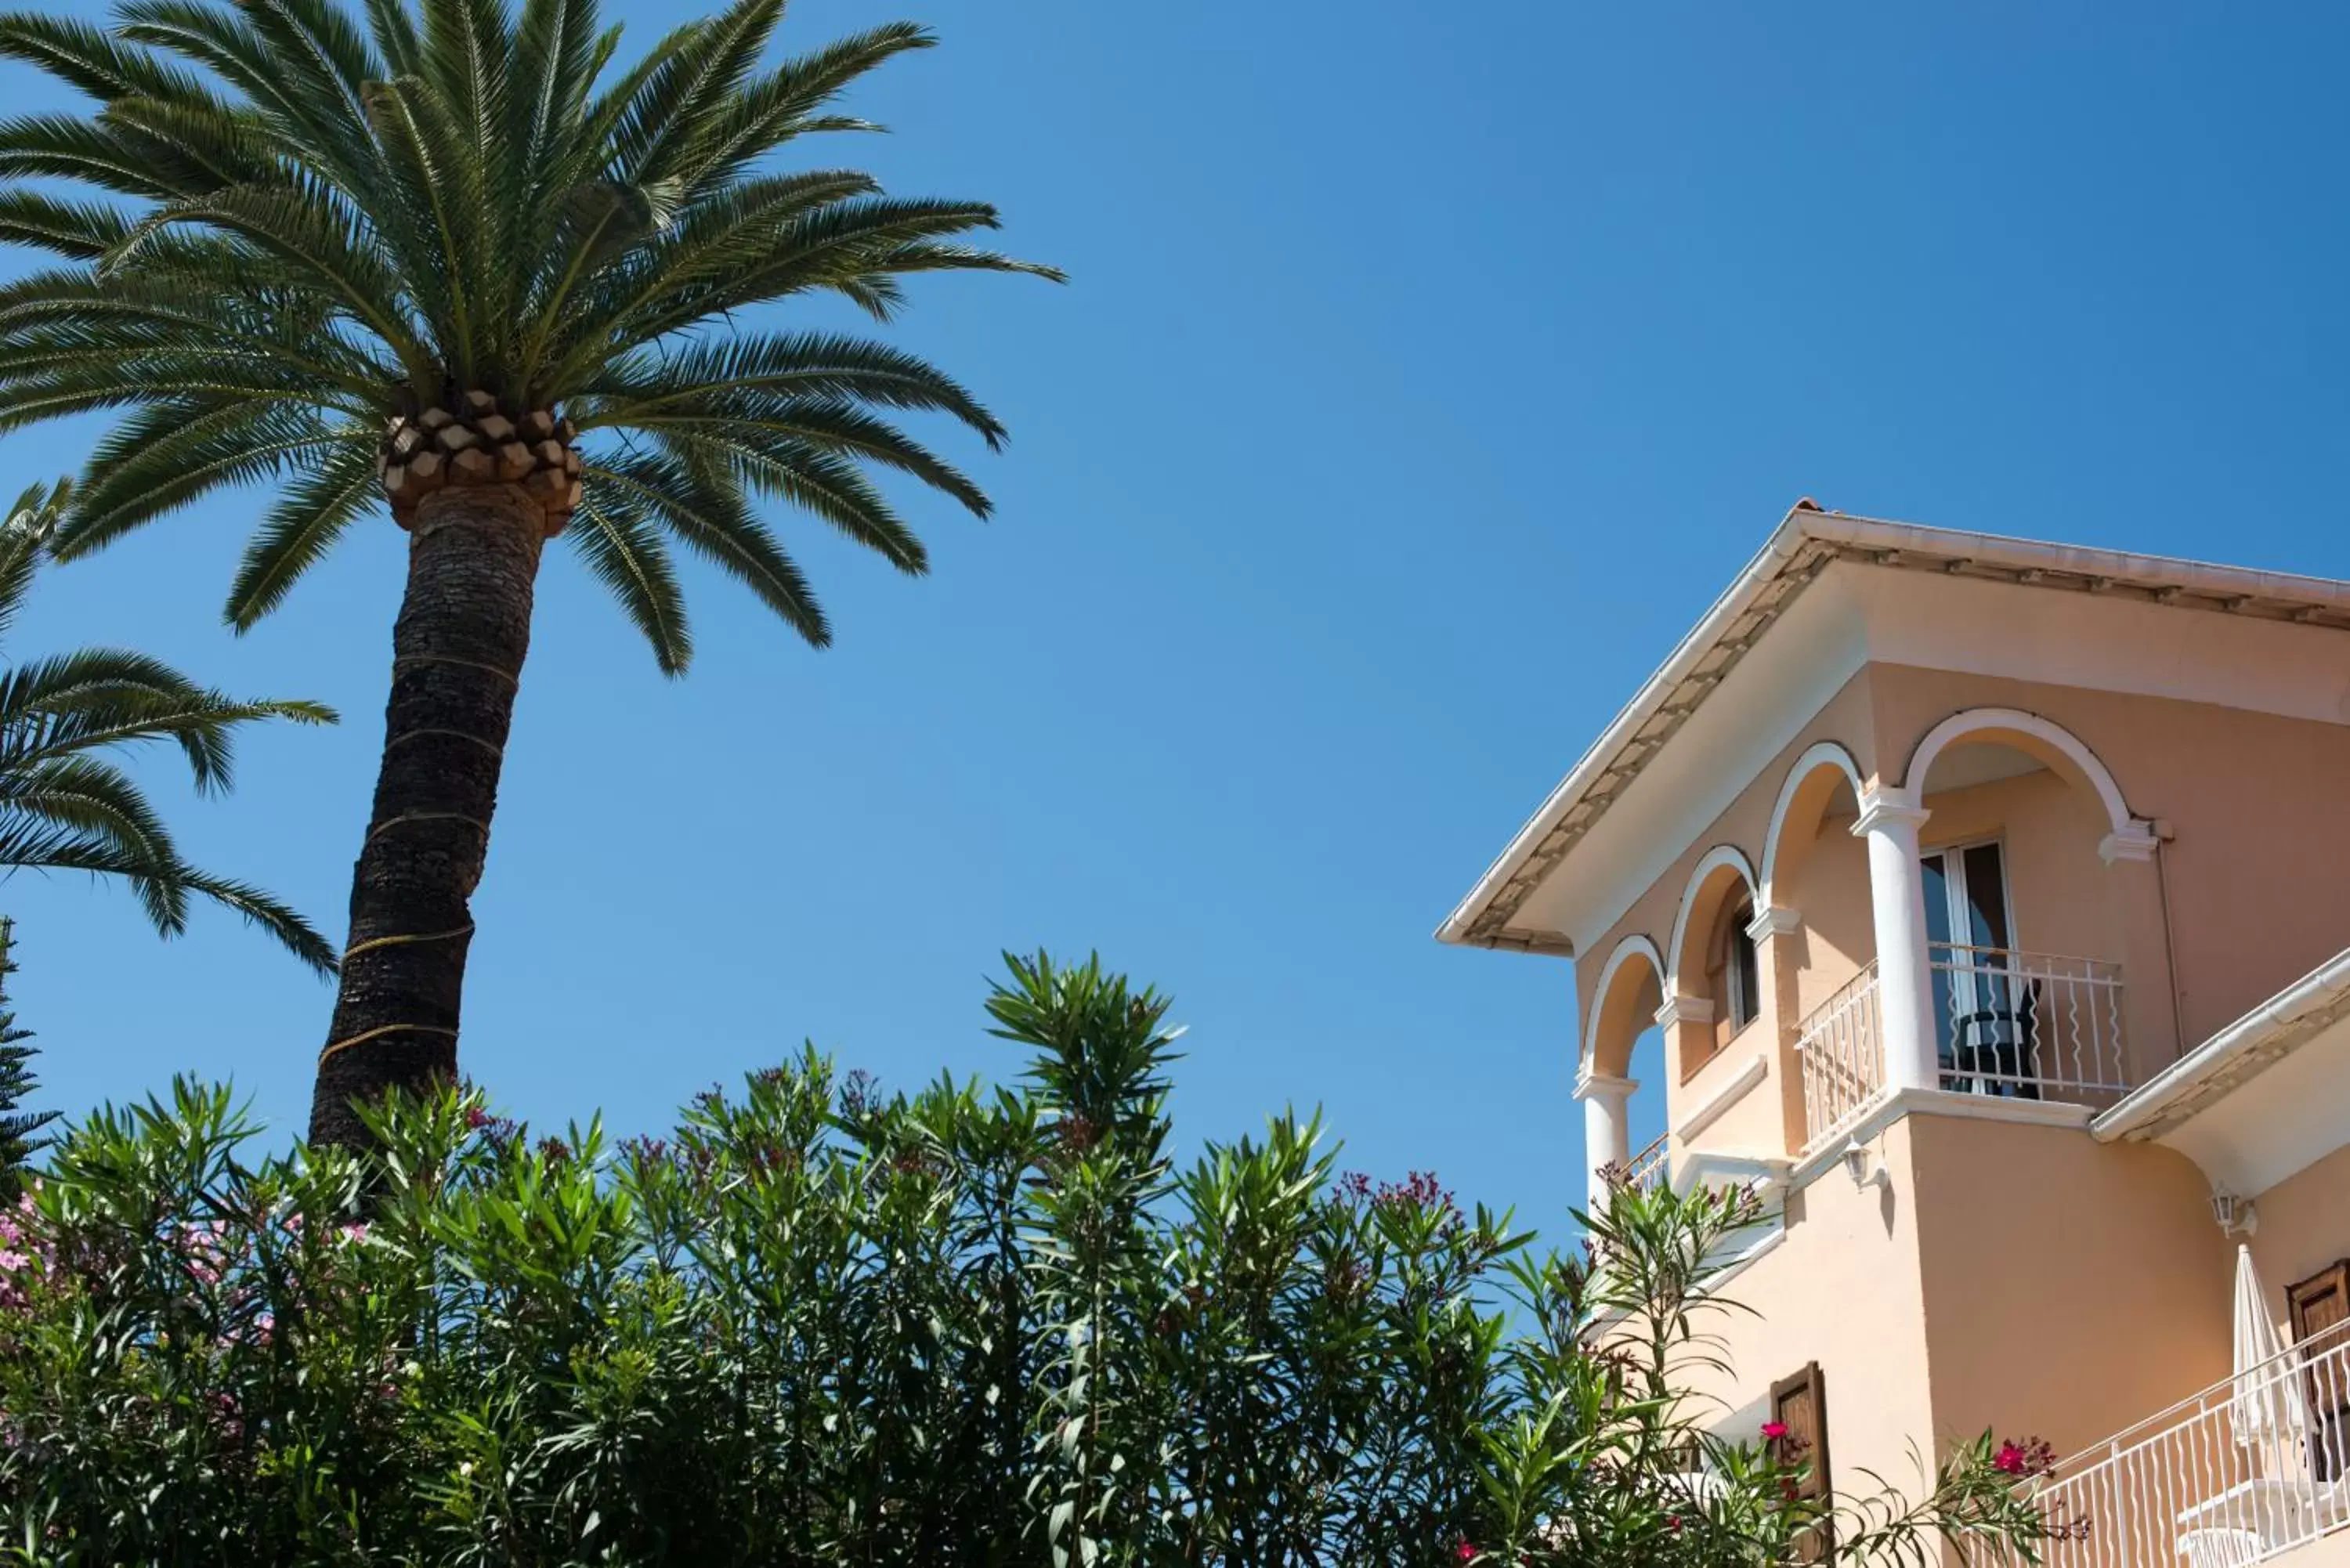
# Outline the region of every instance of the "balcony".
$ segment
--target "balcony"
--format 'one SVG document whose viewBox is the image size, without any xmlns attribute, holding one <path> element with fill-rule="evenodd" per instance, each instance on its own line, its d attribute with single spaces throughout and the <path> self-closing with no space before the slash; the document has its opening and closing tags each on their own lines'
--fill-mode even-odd
<svg viewBox="0 0 2350 1568">
<path fill-rule="evenodd" d="M 2100 961 L 1935 942 L 1929 953 L 1937 1018 L 1936 1038 L 1944 1089 L 2010 1097 L 2101 1103 L 2116 1099 L 2131 1087 L 2122 1038 L 2122 984 L 2119 965 Z"/>
<path fill-rule="evenodd" d="M 1635 1155 L 1628 1163 L 1627 1185 L 1643 1191 L 1653 1190 L 1664 1184 L 1669 1173 L 1668 1160 L 1669 1135 L 1660 1134 Z"/>
<path fill-rule="evenodd" d="M 1830 1144 L 1872 1110 L 1883 1094 L 1887 1081 L 1879 1010 L 1877 971 L 1873 961 L 1804 1022 L 1798 1037 L 1798 1055 L 1802 1064 L 1806 1129 L 1805 1153 Z"/>
<path fill-rule="evenodd" d="M 2119 965 L 2102 961 L 1937 941 L 1927 948 L 1939 1089 L 1995 1097 L 2107 1105 L 2132 1088 L 2123 1037 L 2123 982 Z M 1796 1043 L 1803 1077 L 1807 1154 L 1828 1146 L 1872 1112 L 1891 1089 L 1878 971 L 1873 961 L 1802 1023 Z"/>
<path fill-rule="evenodd" d="M 2052 1521 L 2075 1527 L 2045 1548 L 2048 1568 L 2251 1568 L 2350 1525 L 2350 1340 L 2334 1326 L 2155 1416 L 2059 1467 L 2044 1495 Z"/>
</svg>

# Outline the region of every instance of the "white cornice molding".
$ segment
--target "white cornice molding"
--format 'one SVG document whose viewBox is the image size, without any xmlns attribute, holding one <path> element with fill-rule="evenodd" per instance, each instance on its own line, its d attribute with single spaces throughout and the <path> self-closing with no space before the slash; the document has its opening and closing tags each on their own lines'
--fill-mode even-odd
<svg viewBox="0 0 2350 1568">
<path fill-rule="evenodd" d="M 1770 1199 L 1788 1190 L 1794 1166 L 1785 1157 L 1750 1153 L 1685 1150 L 1674 1168 L 1671 1185 L 1676 1192 L 1685 1196 L 1701 1188 L 1746 1187 Z"/>
<path fill-rule="evenodd" d="M 2142 862 L 2152 861 L 2161 842 L 2149 823 L 2133 822 L 2130 831 L 2107 833 L 2100 841 L 2098 850 L 2101 860 L 2109 866 L 2120 861 Z"/>
<path fill-rule="evenodd" d="M 1581 1101 L 1595 1099 L 1619 1099 L 1627 1096 L 1638 1087 L 1636 1080 L 1587 1071 L 1578 1074 L 1572 1098 Z"/>
<path fill-rule="evenodd" d="M 1696 1107 L 1675 1131 L 1675 1135 L 1685 1145 L 1710 1127 L 1768 1075 L 1767 1058 L 1758 1055 L 1749 1059 L 1742 1067 Z"/>
<path fill-rule="evenodd" d="M 1778 906 L 1760 909 L 1745 929 L 1748 936 L 1758 944 L 1772 938 L 1793 935 L 1801 929 L 1803 922 L 1800 911 L 1787 906 Z"/>
<path fill-rule="evenodd" d="M 1838 1162 L 1851 1142 L 1870 1143 L 1891 1125 L 1913 1114 L 2088 1130 L 2094 1113 L 2092 1107 L 2072 1104 L 1960 1093 L 1938 1089 L 1903 1088 L 1887 1094 L 1848 1128 L 1794 1164 L 1791 1179 L 1793 1189 L 1801 1190 Z"/>
<path fill-rule="evenodd" d="M 1850 829 L 1854 836 L 1865 836 L 1880 827 L 1918 826 L 1931 815 L 1929 809 L 1915 803 L 1905 790 L 1891 786 L 1881 786 L 1864 794 L 1859 802 L 1859 812 Z"/>
<path fill-rule="evenodd" d="M 1654 1014 L 1654 1023 L 1661 1029 L 1669 1030 L 1683 1023 L 1708 1023 L 1713 1022 L 1716 1005 L 1709 999 L 1682 995 L 1677 995 L 1669 999 Z"/>
</svg>

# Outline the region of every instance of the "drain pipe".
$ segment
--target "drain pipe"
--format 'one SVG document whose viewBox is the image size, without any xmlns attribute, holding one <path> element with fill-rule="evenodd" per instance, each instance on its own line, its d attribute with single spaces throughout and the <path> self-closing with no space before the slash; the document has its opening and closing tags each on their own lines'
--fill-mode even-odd
<svg viewBox="0 0 2350 1568">
<path fill-rule="evenodd" d="M 2184 1058 L 2189 1048 L 2183 1024 L 2183 994 L 2178 969 L 2168 884 L 2167 848 L 2176 840 L 2175 826 L 2168 818 L 2156 818 L 2152 825 L 2156 843 L 2154 857 L 2165 949 L 2170 1008 L 2174 1030 L 2174 1061 Z"/>
</svg>

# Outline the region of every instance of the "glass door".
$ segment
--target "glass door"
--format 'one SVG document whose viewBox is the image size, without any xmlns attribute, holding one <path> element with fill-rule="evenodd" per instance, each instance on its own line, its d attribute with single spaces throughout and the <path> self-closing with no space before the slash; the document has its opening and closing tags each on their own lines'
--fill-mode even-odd
<svg viewBox="0 0 2350 1568">
<path fill-rule="evenodd" d="M 2033 1072 L 2037 998 L 2012 971 L 2012 936 L 2003 858 L 1997 841 L 1934 850 L 1921 857 L 1938 1045 L 1943 1088 L 1965 1092 L 2038 1097 Z"/>
</svg>

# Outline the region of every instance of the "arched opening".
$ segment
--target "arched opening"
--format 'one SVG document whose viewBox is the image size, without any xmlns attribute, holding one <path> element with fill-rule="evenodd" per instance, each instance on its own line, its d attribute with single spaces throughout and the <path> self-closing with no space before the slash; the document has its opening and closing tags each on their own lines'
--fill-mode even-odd
<svg viewBox="0 0 2350 1568">
<path fill-rule="evenodd" d="M 1826 741 L 1810 747 L 1794 763 L 1783 783 L 1766 833 L 1760 882 L 1765 906 L 1804 908 L 1802 900 L 1789 896 L 1802 880 L 1814 849 L 1831 827 L 1839 831 L 1829 842 L 1837 844 L 1857 815 L 1862 779 L 1856 763 L 1841 745 Z"/>
<path fill-rule="evenodd" d="M 1674 1031 L 1679 1076 L 1684 1081 L 1761 1014 L 1761 982 L 1755 940 L 1750 930 L 1759 906 L 1758 888 L 1744 855 L 1733 846 L 1721 846 L 1708 852 L 1694 867 L 1679 911 L 1673 940 L 1671 996 L 1696 1004 Z"/>
<path fill-rule="evenodd" d="M 1979 709 L 1955 715 L 1930 732 L 1912 754 L 1906 788 L 1929 812 L 1918 836 L 1935 1041 L 1943 1088 L 2008 1097 L 2097 1103 L 2119 1097 L 2138 1077 L 2129 1037 L 2143 1031 L 2143 1009 L 2126 1006 L 2132 908 L 2145 890 L 2114 871 L 2114 862 L 2152 853 L 2151 827 L 2131 815 L 2116 781 L 2078 737 L 2037 715 Z"/>
<path fill-rule="evenodd" d="M 1604 1199 L 1603 1166 L 1622 1165 L 1641 1181 L 1664 1179 L 1665 1053 L 1655 1016 L 1662 1002 L 1665 973 L 1659 952 L 1645 937 L 1630 937 L 1620 943 L 1600 972 L 1588 1004 L 1577 1095 L 1586 1101 L 1586 1138 L 1590 1175 L 1589 1203 L 1597 1206 Z"/>
<path fill-rule="evenodd" d="M 1662 1003 L 1663 970 L 1655 949 L 1646 939 L 1634 937 L 1621 943 L 1602 971 L 1589 1008 L 1584 1055 L 1587 1073 L 1613 1078 L 1631 1078 L 1635 1043 L 1643 1033 L 1653 1029 L 1654 1015 Z"/>
</svg>

